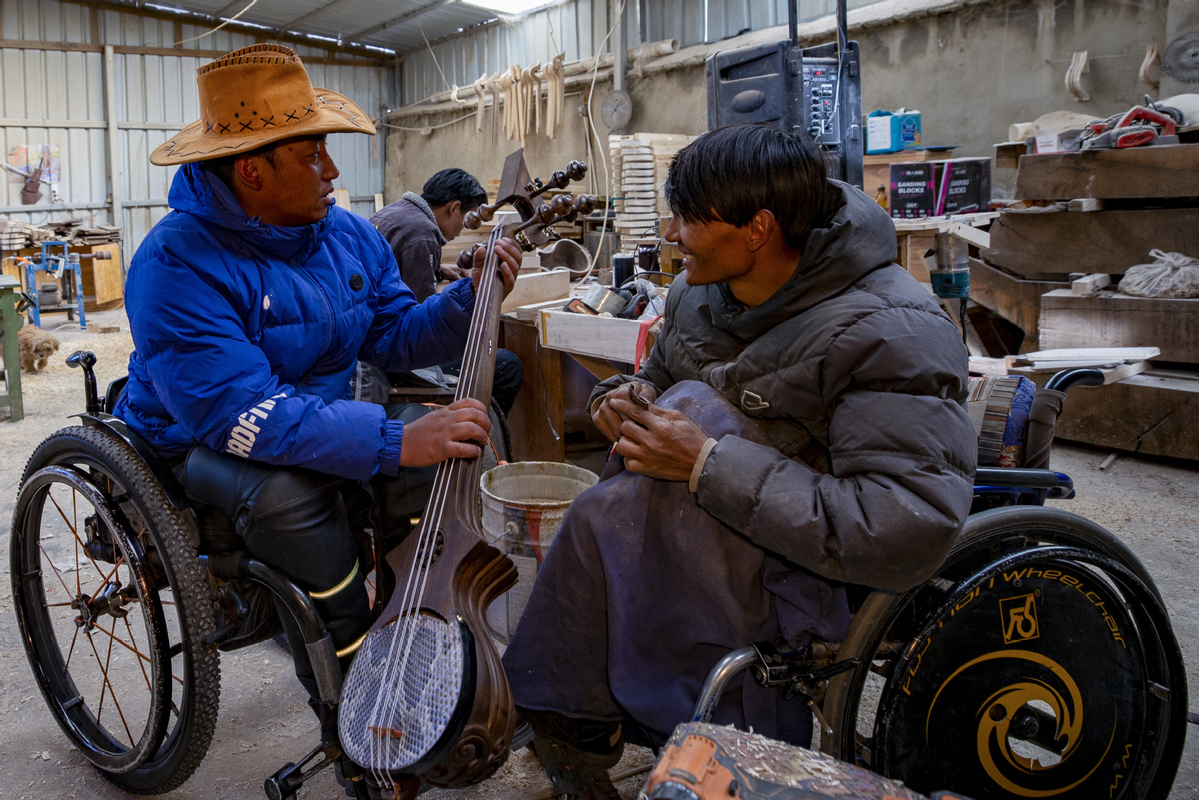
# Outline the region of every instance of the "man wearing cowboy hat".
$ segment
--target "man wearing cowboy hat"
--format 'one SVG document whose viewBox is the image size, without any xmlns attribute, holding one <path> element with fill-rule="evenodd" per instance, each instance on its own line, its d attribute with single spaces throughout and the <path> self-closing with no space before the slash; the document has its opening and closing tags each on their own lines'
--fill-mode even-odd
<svg viewBox="0 0 1199 800">
<path fill-rule="evenodd" d="M 287 574 L 312 597 L 343 660 L 348 661 L 369 626 L 368 599 L 343 495 L 374 478 L 376 527 L 413 513 L 404 504 L 407 491 L 427 479 L 430 466 L 452 457 L 475 457 L 490 430 L 487 410 L 472 399 L 432 411 L 420 406 L 387 407 L 350 400 L 351 379 L 360 360 L 391 371 L 444 363 L 462 354 L 485 253 L 478 251 L 473 274 L 420 304 L 402 281 L 389 245 L 366 220 L 334 206 L 332 181 L 340 174 L 325 147 L 325 135 L 338 132 L 376 133 L 367 115 L 344 95 L 312 86 L 300 59 L 289 48 L 261 43 L 227 55 L 197 70 L 202 118 L 157 148 L 150 158 L 155 165 L 182 165 L 171 182 L 170 213 L 151 230 L 131 262 L 125 296 L 136 349 L 130 357 L 128 385 L 114 412 L 170 462 L 193 498 L 222 512 L 253 556 Z M 511 290 L 522 256 L 514 241 L 498 243 L 505 293 Z M 301 638 L 291 636 L 297 674 L 315 699 L 317 689 Z"/>
</svg>

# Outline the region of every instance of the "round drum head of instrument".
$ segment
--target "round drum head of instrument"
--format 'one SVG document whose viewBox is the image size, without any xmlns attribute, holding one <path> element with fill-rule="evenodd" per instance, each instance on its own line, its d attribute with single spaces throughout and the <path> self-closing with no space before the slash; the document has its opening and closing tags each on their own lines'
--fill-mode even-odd
<svg viewBox="0 0 1199 800">
<path fill-rule="evenodd" d="M 463 686 L 474 686 L 465 626 L 424 612 L 399 617 L 370 634 L 359 648 L 343 685 L 338 720 L 341 743 L 348 757 L 365 769 L 394 772 L 420 772 L 414 766 L 430 759 L 456 721 L 464 699 L 468 711 L 471 698 L 464 698 Z"/>
</svg>

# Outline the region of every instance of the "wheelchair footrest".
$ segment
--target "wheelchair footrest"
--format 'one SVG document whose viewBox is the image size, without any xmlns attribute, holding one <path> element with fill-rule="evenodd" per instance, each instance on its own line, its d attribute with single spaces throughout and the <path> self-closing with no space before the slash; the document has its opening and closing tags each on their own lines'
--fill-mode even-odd
<svg viewBox="0 0 1199 800">
<path fill-rule="evenodd" d="M 306 781 L 342 757 L 341 746 L 335 742 L 322 742 L 297 763 L 288 763 L 264 781 L 264 790 L 269 800 L 285 800 L 294 796 Z"/>
</svg>

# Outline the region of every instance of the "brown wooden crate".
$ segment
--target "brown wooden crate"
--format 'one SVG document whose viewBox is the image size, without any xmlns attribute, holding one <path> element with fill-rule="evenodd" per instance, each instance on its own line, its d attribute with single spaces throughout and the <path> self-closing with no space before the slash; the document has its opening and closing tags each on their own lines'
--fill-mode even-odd
<svg viewBox="0 0 1199 800">
<path fill-rule="evenodd" d="M 1161 349 L 1160 361 L 1199 363 L 1199 299 L 1139 298 L 1107 291 L 1091 297 L 1076 296 L 1068 290 L 1055 290 L 1042 296 L 1039 325 L 1039 345 L 1042 350 L 1081 347 L 1130 347 L 1155 346 Z"/>
</svg>

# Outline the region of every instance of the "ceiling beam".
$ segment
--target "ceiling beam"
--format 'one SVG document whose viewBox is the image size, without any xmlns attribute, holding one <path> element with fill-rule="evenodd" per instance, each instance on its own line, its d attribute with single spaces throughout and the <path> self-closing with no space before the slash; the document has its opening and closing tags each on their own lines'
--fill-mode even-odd
<svg viewBox="0 0 1199 800">
<path fill-rule="evenodd" d="M 267 38 L 280 42 L 365 58 L 384 64 L 391 64 L 392 56 L 352 42 L 340 44 L 334 41 L 315 40 L 304 36 L 287 33 L 276 33 L 269 29 L 246 27 L 227 27 L 226 30 L 260 39 Z M 89 7 L 103 11 L 109 11 L 143 17 L 204 26 L 217 26 L 221 21 L 217 16 L 194 12 L 177 13 L 128 5 L 112 0 L 61 0 L 62 2 Z M 241 6 L 244 0 L 240 0 L 234 7 Z"/>
<path fill-rule="evenodd" d="M 437 8 L 458 0 L 434 0 L 434 1 L 371 27 L 352 34 L 349 39 L 353 41 L 358 41 L 365 37 L 411 20 Z"/>
<path fill-rule="evenodd" d="M 218 18 L 230 16 L 234 11 L 243 9 L 249 4 L 250 0 L 234 0 L 215 13 L 214 16 Z"/>
<path fill-rule="evenodd" d="M 303 16 L 281 25 L 275 29 L 276 33 L 297 29 L 305 23 L 317 17 L 326 12 L 334 9 L 339 6 L 352 1 L 353 0 L 332 0 L 332 1 Z"/>
</svg>

